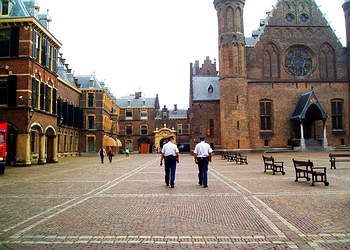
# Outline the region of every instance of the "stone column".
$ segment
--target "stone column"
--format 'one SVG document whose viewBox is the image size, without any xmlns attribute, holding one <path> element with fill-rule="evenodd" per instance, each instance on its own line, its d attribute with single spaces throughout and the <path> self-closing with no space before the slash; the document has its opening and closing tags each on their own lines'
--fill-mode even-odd
<svg viewBox="0 0 350 250">
<path fill-rule="evenodd" d="M 38 164 L 41 165 L 46 164 L 45 145 L 45 134 L 39 134 L 39 159 Z"/>
<path fill-rule="evenodd" d="M 58 140 L 57 136 L 58 135 L 54 136 L 52 140 L 53 140 L 53 149 L 51 162 L 54 163 L 58 163 L 58 159 L 57 154 L 58 150 L 57 145 L 57 140 Z"/>
<path fill-rule="evenodd" d="M 300 142 L 300 146 L 302 151 L 305 151 L 306 147 L 304 135 L 303 122 L 301 119 L 300 121 L 301 137 Z"/>
<path fill-rule="evenodd" d="M 26 134 L 19 134 L 17 135 L 16 150 L 16 165 L 21 166 L 29 166 L 33 163 L 31 163 L 31 158 L 30 139 L 30 134 L 28 133 L 24 133 Z"/>
<path fill-rule="evenodd" d="M 323 148 L 326 149 L 328 148 L 327 131 L 326 128 L 326 120 L 323 120 Z"/>
</svg>

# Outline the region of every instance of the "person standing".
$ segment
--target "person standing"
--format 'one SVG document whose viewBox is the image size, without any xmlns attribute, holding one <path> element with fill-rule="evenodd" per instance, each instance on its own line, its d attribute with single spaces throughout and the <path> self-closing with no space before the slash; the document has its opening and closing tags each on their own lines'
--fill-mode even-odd
<svg viewBox="0 0 350 250">
<path fill-rule="evenodd" d="M 127 147 L 125 153 L 126 153 L 126 157 L 129 157 L 129 149 Z"/>
<path fill-rule="evenodd" d="M 208 143 L 205 142 L 205 137 L 201 135 L 200 139 L 200 143 L 197 144 L 194 151 L 194 159 L 196 164 L 198 164 L 198 168 L 199 172 L 198 175 L 199 181 L 199 185 L 203 185 L 204 189 L 208 187 L 208 179 L 207 175 L 208 171 L 208 165 L 212 160 L 212 153 L 213 151 Z"/>
<path fill-rule="evenodd" d="M 106 154 L 105 150 L 102 146 L 100 150 L 99 149 L 99 153 L 101 160 L 102 165 L 104 162 L 104 157 Z"/>
<path fill-rule="evenodd" d="M 169 185 L 169 178 L 170 180 L 170 184 L 171 188 L 174 188 L 175 177 L 176 167 L 176 163 L 179 163 L 179 151 L 175 143 L 174 144 L 175 140 L 173 136 L 169 137 L 169 142 L 168 142 L 163 146 L 161 154 L 160 166 L 164 165 L 163 164 L 163 160 L 164 158 L 165 172 L 165 182 L 168 187 Z"/>
<path fill-rule="evenodd" d="M 107 153 L 108 158 L 110 163 L 112 163 L 112 157 L 114 156 L 114 152 L 112 148 L 110 147 Z"/>
</svg>

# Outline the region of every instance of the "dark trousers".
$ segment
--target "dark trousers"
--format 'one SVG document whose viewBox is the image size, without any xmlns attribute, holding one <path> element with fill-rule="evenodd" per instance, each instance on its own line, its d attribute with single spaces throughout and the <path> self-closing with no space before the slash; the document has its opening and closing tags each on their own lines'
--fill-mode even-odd
<svg viewBox="0 0 350 250">
<path fill-rule="evenodd" d="M 207 175 L 208 171 L 209 157 L 197 157 L 198 166 L 199 174 L 198 172 L 199 183 L 200 185 L 207 186 L 208 184 L 208 179 Z"/>
<path fill-rule="evenodd" d="M 174 186 L 175 179 L 176 165 L 176 157 L 172 156 L 168 156 L 166 157 L 165 158 L 165 181 L 166 185 L 169 185 L 169 179 L 170 181 L 170 186 Z"/>
<path fill-rule="evenodd" d="M 101 159 L 101 162 L 103 165 L 104 161 L 104 156 L 102 155 L 100 155 Z"/>
<path fill-rule="evenodd" d="M 109 160 L 110 164 L 112 161 L 112 157 L 114 156 L 110 155 L 108 156 Z"/>
</svg>

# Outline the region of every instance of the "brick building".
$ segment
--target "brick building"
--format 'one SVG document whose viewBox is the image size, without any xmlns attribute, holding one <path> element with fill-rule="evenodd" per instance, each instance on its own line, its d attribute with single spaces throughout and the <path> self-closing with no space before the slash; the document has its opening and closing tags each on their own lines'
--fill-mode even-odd
<svg viewBox="0 0 350 250">
<path fill-rule="evenodd" d="M 161 111 L 160 109 L 158 96 L 150 98 L 142 97 L 142 92 L 137 92 L 133 95 L 118 98 L 116 102 L 120 108 L 120 120 L 119 118 L 120 130 L 119 137 L 122 143 L 124 149 L 128 148 L 130 152 L 150 153 L 159 151 L 162 145 L 164 139 L 172 135 L 176 137 L 176 142 L 184 145 L 189 142 L 189 124 L 187 110 L 178 110 L 176 105 L 174 106 L 174 110 L 168 110 L 165 106 Z"/>
<path fill-rule="evenodd" d="M 349 79 L 347 60 L 349 51 L 343 47 L 318 7 L 314 0 L 280 0 L 272 11 L 268 13 L 266 19 L 261 20 L 259 29 L 253 32 L 252 37 L 246 38 L 244 34 L 244 22 L 243 13 L 245 0 L 215 0 L 214 5 L 218 14 L 219 44 L 219 56 L 220 72 L 219 76 L 220 94 L 220 115 L 215 118 L 220 121 L 220 147 L 227 149 L 260 149 L 268 147 L 277 148 L 283 148 L 292 145 L 302 150 L 315 146 L 326 149 L 330 146 L 335 147 L 342 147 L 349 144 Z M 206 116 L 210 108 L 202 104 L 203 112 L 198 114 L 195 110 L 198 106 L 194 97 L 191 107 L 191 115 L 201 115 L 205 125 L 210 118 Z M 204 133 L 196 122 L 190 122 L 197 134 Z M 211 91 L 206 80 L 199 92 L 203 93 Z M 349 19 L 350 5 L 348 1 L 343 5 L 348 21 Z M 194 83 L 195 75 L 191 78 L 191 88 L 195 87 Z"/>
<path fill-rule="evenodd" d="M 61 44 L 48 29 L 48 24 L 51 20 L 47 14 L 39 14 L 39 7 L 34 0 L 2 0 L 0 10 L 0 122 L 8 121 L 8 164 L 12 165 L 27 166 L 33 164 L 44 164 L 48 162 L 57 162 L 59 157 L 78 155 L 82 152 L 92 151 L 97 152 L 106 140 L 111 138 L 116 139 L 119 129 L 118 123 L 119 109 L 115 102 L 115 98 L 111 94 L 106 87 L 100 85 L 96 88 L 82 86 L 74 76 L 59 51 Z M 91 92 L 94 96 L 93 107 L 88 106 L 87 101 Z M 89 120 L 93 114 L 95 120 L 92 130 L 89 126 Z M 93 142 L 89 138 L 94 138 Z M 90 141 L 93 145 L 88 144 Z"/>
</svg>

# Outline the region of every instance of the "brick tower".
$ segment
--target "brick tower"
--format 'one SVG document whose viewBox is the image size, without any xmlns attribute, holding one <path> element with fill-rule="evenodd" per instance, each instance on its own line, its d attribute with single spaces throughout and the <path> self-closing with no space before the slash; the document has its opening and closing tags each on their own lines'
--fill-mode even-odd
<svg viewBox="0 0 350 250">
<path fill-rule="evenodd" d="M 345 1 L 343 5 L 343 9 L 345 14 L 346 30 L 346 39 L 347 57 L 347 61 L 348 79 L 349 83 L 350 81 L 350 0 L 345 0 Z"/>
<path fill-rule="evenodd" d="M 245 42 L 243 16 L 243 11 L 246 0 L 214 0 L 214 5 L 218 15 L 219 42 L 218 40 L 219 50 L 220 86 L 220 111 L 221 133 L 221 142 L 222 148 L 227 149 L 250 148 L 248 109 L 248 85 L 246 72 L 245 49 Z"/>
</svg>

